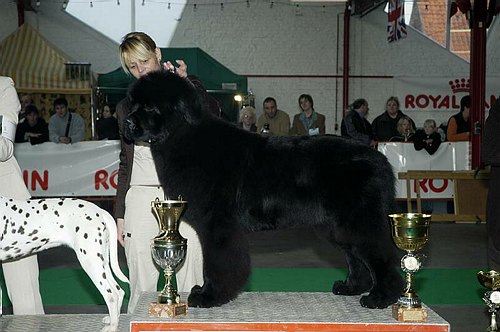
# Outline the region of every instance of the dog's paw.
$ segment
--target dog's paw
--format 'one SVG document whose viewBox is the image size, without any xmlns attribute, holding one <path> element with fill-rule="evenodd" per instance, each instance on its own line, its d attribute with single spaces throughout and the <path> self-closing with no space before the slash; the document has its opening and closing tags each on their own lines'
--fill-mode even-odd
<svg viewBox="0 0 500 332">
<path fill-rule="evenodd" d="M 101 331 L 102 332 L 120 332 L 119 329 L 119 327 L 114 325 L 108 325 L 104 327 L 103 327 Z"/>
<path fill-rule="evenodd" d="M 111 321 L 111 319 L 109 315 L 104 317 L 103 316 L 102 322 L 107 325 L 103 327 L 101 331 L 102 332 L 119 332 L 119 329 L 117 325 L 109 325 Z"/>
<path fill-rule="evenodd" d="M 193 292 L 189 295 L 188 299 L 188 303 L 189 307 L 196 307 L 207 308 L 221 305 L 217 303 L 217 302 L 211 294 L 209 294 L 203 293 L 199 291 L 197 292 Z"/>
<path fill-rule="evenodd" d="M 360 302 L 361 306 L 366 308 L 375 309 L 382 309 L 386 308 L 397 301 L 397 298 L 391 298 L 384 295 L 379 294 L 375 293 L 371 293 L 369 294 L 361 297 Z"/>
<path fill-rule="evenodd" d="M 192 287 L 190 295 L 191 294 L 198 294 L 202 292 L 202 287 L 198 285 L 196 285 Z"/>
<path fill-rule="evenodd" d="M 345 295 L 349 296 L 354 295 L 359 295 L 369 290 L 368 286 L 364 287 L 359 285 L 355 285 L 349 284 L 345 281 L 336 281 L 333 286 L 332 289 L 332 293 L 336 295 Z"/>
<path fill-rule="evenodd" d="M 213 292 L 207 290 L 199 286 L 194 286 L 192 289 L 190 294 L 188 298 L 188 306 L 193 307 L 209 308 L 210 307 L 217 307 L 229 302 L 231 299 L 225 299 L 215 296 Z"/>
</svg>

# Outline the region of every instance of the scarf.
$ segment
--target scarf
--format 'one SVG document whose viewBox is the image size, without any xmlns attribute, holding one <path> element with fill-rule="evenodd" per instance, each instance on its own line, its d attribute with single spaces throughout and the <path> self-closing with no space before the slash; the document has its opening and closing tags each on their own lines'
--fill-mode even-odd
<svg viewBox="0 0 500 332">
<path fill-rule="evenodd" d="M 311 116 L 308 118 L 305 114 L 305 112 L 302 112 L 299 117 L 300 120 L 306 129 L 307 132 L 311 127 L 313 124 L 313 123 L 317 121 L 317 115 L 313 109 Z"/>
</svg>

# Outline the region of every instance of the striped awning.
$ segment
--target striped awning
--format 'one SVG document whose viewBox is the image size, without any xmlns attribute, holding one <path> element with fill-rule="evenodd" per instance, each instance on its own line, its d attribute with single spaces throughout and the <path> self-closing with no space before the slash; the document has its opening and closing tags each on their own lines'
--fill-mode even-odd
<svg viewBox="0 0 500 332">
<path fill-rule="evenodd" d="M 24 24 L 13 33 L 4 39 L 0 45 L 0 75 L 11 77 L 14 81 L 18 92 L 35 92 L 81 94 L 86 94 L 91 93 L 91 74 L 89 64 L 75 63 L 71 62 L 52 47 L 49 44 L 40 34 L 27 24 Z"/>
</svg>

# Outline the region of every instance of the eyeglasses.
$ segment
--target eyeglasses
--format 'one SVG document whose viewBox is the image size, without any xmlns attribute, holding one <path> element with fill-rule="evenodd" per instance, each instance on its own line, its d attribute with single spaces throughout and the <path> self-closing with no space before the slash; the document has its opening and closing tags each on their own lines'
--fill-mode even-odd
<svg viewBox="0 0 500 332">
<path fill-rule="evenodd" d="M 246 114 L 242 117 L 247 118 L 253 118 L 253 116 L 248 114 Z"/>
</svg>

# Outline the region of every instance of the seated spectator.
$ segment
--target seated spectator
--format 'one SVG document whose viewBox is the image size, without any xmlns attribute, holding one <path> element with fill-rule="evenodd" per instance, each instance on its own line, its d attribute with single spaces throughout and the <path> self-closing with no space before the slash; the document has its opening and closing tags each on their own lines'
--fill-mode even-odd
<svg viewBox="0 0 500 332">
<path fill-rule="evenodd" d="M 288 136 L 290 129 L 290 119 L 289 115 L 285 112 L 281 110 L 277 109 L 277 104 L 275 99 L 271 97 L 267 97 L 263 102 L 263 113 L 259 118 L 257 124 L 258 132 L 261 133 L 264 127 L 269 127 L 269 132 L 264 133 L 267 135 L 280 136 Z"/>
<path fill-rule="evenodd" d="M 104 105 L 101 116 L 96 123 L 96 129 L 98 140 L 119 140 L 119 131 L 117 119 L 114 116 L 114 112 L 109 105 Z"/>
<path fill-rule="evenodd" d="M 341 135 L 344 137 L 350 138 L 375 148 L 377 143 L 374 138 L 371 125 L 366 118 L 369 110 L 368 103 L 365 99 L 360 98 L 354 101 L 352 105 L 350 105 L 349 110 L 346 112 L 341 124 Z"/>
<path fill-rule="evenodd" d="M 447 131 L 447 121 L 444 121 L 438 126 L 437 131 L 441 136 L 441 142 L 443 142 L 447 141 L 446 135 Z"/>
<path fill-rule="evenodd" d="M 68 111 L 68 103 L 66 99 L 62 98 L 59 98 L 54 101 L 54 109 L 55 113 L 49 120 L 49 137 L 51 142 L 67 144 L 83 141 L 85 133 L 85 124 L 83 119 L 80 115 Z"/>
<path fill-rule="evenodd" d="M 415 133 L 415 129 L 412 126 L 411 120 L 408 116 L 403 116 L 398 120 L 397 127 L 398 135 L 394 136 L 390 138 L 390 142 L 411 142 L 413 141 L 413 137 Z"/>
<path fill-rule="evenodd" d="M 325 116 L 316 112 L 313 106 L 313 100 L 311 96 L 307 94 L 303 94 L 299 97 L 298 101 L 301 112 L 294 116 L 290 133 L 291 136 L 297 135 L 304 136 L 312 136 L 321 134 L 325 134 Z"/>
<path fill-rule="evenodd" d="M 417 151 L 424 149 L 432 156 L 438 149 L 440 145 L 441 141 L 441 136 L 437 129 L 436 122 L 432 119 L 426 119 L 424 123 L 423 129 L 417 130 L 413 138 L 414 146 Z"/>
<path fill-rule="evenodd" d="M 25 107 L 25 121 L 18 124 L 16 132 L 15 142 L 18 143 L 29 142 L 33 145 L 40 144 L 49 140 L 49 134 L 48 125 L 44 119 L 40 117 L 39 111 L 35 105 L 30 104 Z"/>
<path fill-rule="evenodd" d="M 255 125 L 256 121 L 256 116 L 254 107 L 250 106 L 245 106 L 240 110 L 239 123 L 239 127 L 242 128 L 247 131 L 253 132 L 257 132 L 257 126 Z"/>
<path fill-rule="evenodd" d="M 397 129 L 397 124 L 401 117 L 406 116 L 400 109 L 400 105 L 399 101 L 397 97 L 392 96 L 386 101 L 385 112 L 375 118 L 372 123 L 373 132 L 376 140 L 379 141 L 389 141 L 392 137 L 400 135 Z M 414 131 L 416 128 L 414 121 L 410 119 Z"/>
<path fill-rule="evenodd" d="M 470 119 L 471 97 L 467 95 L 461 98 L 460 105 L 460 112 L 454 115 L 448 120 L 447 131 L 447 140 L 451 142 L 465 141 L 469 141 L 470 137 Z"/>
<path fill-rule="evenodd" d="M 25 94 L 20 97 L 21 108 L 20 112 L 18 116 L 19 122 L 17 123 L 21 123 L 24 122 L 27 114 L 26 113 L 26 107 L 33 104 L 33 98 L 31 94 Z"/>
</svg>

